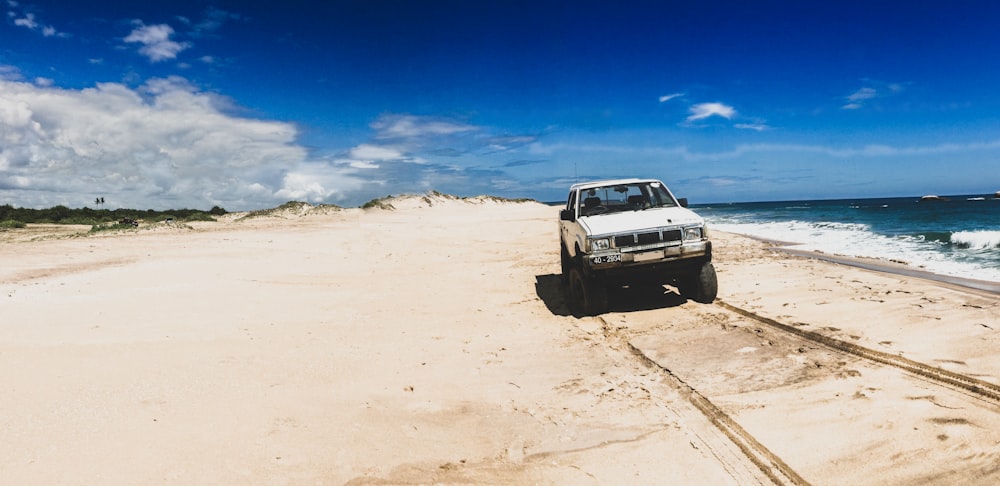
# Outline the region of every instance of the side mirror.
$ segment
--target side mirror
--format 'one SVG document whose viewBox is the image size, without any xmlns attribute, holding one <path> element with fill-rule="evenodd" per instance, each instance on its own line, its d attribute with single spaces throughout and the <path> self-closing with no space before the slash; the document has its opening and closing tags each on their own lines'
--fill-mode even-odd
<svg viewBox="0 0 1000 486">
<path fill-rule="evenodd" d="M 562 209 L 560 212 L 560 220 L 572 222 L 575 221 L 574 212 L 568 209 Z"/>
<path fill-rule="evenodd" d="M 689 204 L 688 199 L 689 198 L 677 198 L 678 202 L 681 206 L 682 207 L 687 208 Z"/>
</svg>

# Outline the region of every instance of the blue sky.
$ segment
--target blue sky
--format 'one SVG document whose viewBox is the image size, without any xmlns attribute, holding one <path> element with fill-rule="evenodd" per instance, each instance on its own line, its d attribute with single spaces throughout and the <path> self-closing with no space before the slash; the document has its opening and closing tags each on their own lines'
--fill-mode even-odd
<svg viewBox="0 0 1000 486">
<path fill-rule="evenodd" d="M 378 196 L 434 190 L 464 196 L 487 194 L 561 201 L 569 184 L 579 180 L 638 176 L 659 178 L 692 203 L 982 193 L 1000 191 L 1000 2 L 777 2 L 412 1 L 248 2 L 72 2 L 3 0 L 0 30 L 0 203 L 27 207 L 84 206 L 103 196 L 108 207 L 257 209 L 293 200 L 355 206 Z"/>
</svg>

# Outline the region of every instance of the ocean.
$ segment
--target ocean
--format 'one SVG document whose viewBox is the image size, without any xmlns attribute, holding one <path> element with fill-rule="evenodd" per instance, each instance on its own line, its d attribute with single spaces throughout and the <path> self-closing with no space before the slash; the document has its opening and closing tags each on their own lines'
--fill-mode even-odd
<svg viewBox="0 0 1000 486">
<path fill-rule="evenodd" d="M 942 201 L 924 201 L 915 197 L 710 204 L 695 204 L 690 207 L 704 218 L 711 229 L 798 244 L 791 248 L 819 251 L 832 255 L 871 258 L 906 264 L 916 269 L 943 275 L 995 282 L 1000 282 L 1000 199 L 991 195 L 948 196 Z"/>
</svg>

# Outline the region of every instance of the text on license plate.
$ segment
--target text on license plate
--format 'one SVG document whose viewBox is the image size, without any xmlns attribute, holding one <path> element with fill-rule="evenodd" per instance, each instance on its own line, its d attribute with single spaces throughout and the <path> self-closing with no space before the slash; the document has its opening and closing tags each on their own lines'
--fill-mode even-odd
<svg viewBox="0 0 1000 486">
<path fill-rule="evenodd" d="M 600 256 L 596 256 L 592 257 L 593 264 L 597 264 L 616 263 L 621 262 L 621 254 L 615 253 L 617 254 L 612 254 Z"/>
</svg>

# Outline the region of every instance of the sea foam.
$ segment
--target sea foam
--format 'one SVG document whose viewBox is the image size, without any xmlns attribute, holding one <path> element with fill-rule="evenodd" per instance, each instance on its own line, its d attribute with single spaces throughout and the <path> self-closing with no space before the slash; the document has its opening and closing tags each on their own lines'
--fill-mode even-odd
<svg viewBox="0 0 1000 486">
<path fill-rule="evenodd" d="M 792 242 L 800 249 L 818 251 L 834 255 L 872 258 L 896 262 L 904 262 L 915 268 L 922 269 L 940 274 L 1000 282 L 1000 269 L 994 266 L 985 266 L 946 251 L 948 240 L 928 239 L 924 236 L 890 236 L 875 234 L 868 225 L 853 223 L 827 222 L 783 221 L 750 223 L 720 220 L 709 226 L 723 231 L 753 236 L 777 241 Z M 980 249 L 1000 248 L 1000 231 L 963 231 L 952 234 L 950 240 L 952 246 L 965 251 Z"/>
<path fill-rule="evenodd" d="M 917 202 L 914 198 L 889 198 L 735 203 L 698 210 L 712 228 L 795 244 L 798 249 L 816 251 L 834 255 L 853 256 L 905 263 L 914 268 L 945 275 L 1000 282 L 1000 198 L 972 194 L 952 197 L 948 202 L 930 204 Z"/>
<path fill-rule="evenodd" d="M 983 231 L 961 231 L 953 233 L 950 240 L 953 245 L 960 248 L 966 248 L 976 250 L 1000 249 L 1000 231 L 981 230 Z"/>
</svg>

